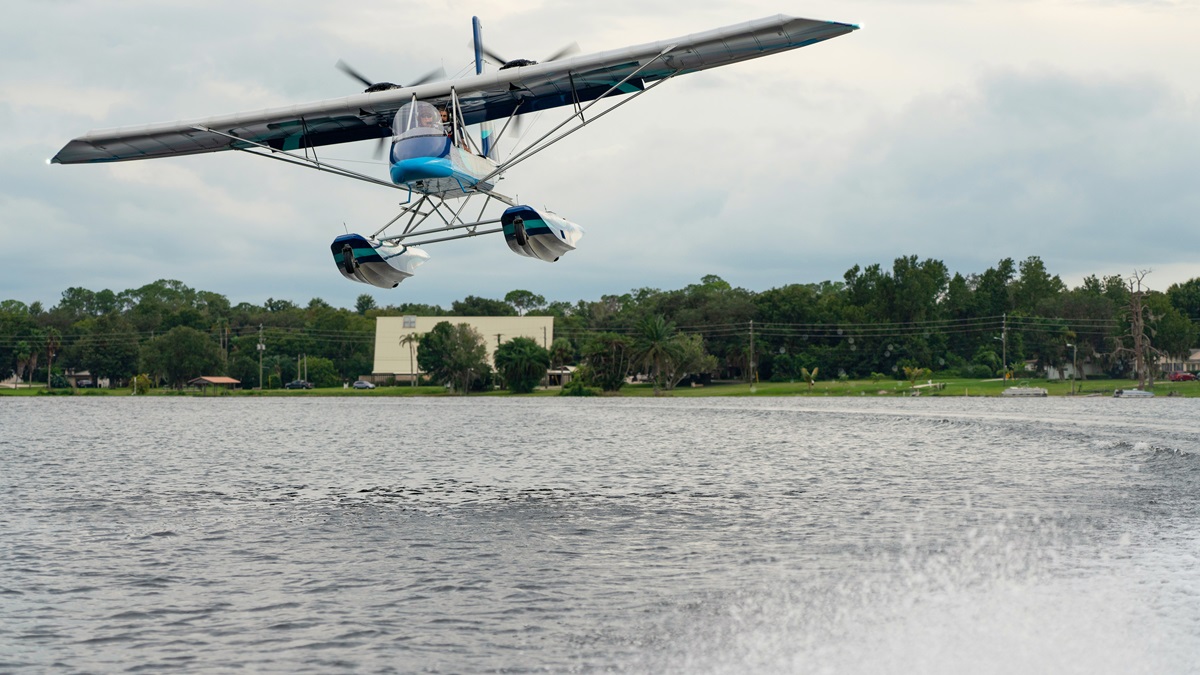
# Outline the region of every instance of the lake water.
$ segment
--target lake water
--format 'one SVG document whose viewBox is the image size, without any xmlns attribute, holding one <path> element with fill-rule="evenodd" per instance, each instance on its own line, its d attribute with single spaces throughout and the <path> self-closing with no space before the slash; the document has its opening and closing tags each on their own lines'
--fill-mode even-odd
<svg viewBox="0 0 1200 675">
<path fill-rule="evenodd" d="M 869 673 L 1195 673 L 1200 667 L 1200 400 L 916 398 L 877 400 L 822 398 L 705 399 L 323 398 L 72 398 L 0 398 L 0 671 L 366 672 Z"/>
</svg>

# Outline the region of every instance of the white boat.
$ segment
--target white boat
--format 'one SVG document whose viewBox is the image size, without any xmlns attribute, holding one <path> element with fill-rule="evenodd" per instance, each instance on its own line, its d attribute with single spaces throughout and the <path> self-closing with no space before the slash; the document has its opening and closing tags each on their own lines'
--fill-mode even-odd
<svg viewBox="0 0 1200 675">
<path fill-rule="evenodd" d="M 1002 392 L 1002 396 L 1011 397 L 1048 397 L 1048 389 L 1036 387 L 1009 387 Z"/>
<path fill-rule="evenodd" d="M 1114 392 L 1113 396 L 1123 398 L 1148 398 L 1156 396 L 1153 392 L 1135 389 L 1119 389 Z"/>
</svg>

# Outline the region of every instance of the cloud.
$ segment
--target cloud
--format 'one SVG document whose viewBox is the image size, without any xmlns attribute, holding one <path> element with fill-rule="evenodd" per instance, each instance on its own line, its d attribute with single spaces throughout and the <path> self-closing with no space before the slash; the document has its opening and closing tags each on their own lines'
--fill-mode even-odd
<svg viewBox="0 0 1200 675">
<path fill-rule="evenodd" d="M 17 113 L 34 115 L 52 113 L 80 114 L 94 121 L 105 119 L 115 107 L 127 104 L 129 100 L 129 93 L 93 86 L 80 88 L 68 85 L 31 82 L 17 83 L 0 90 L 0 103 L 10 106 Z M 87 101 L 86 106 L 81 105 L 80 101 Z"/>
<path fill-rule="evenodd" d="M 1187 279 L 1200 247 L 1193 221 L 1200 199 L 1190 183 L 1198 173 L 1196 62 L 1200 55 L 1189 37 L 1200 24 L 1195 5 L 1125 3 L 816 1 L 804 14 L 865 23 L 865 30 L 808 49 L 678 78 L 509 172 L 499 189 L 537 207 L 547 206 L 588 228 L 580 249 L 551 265 L 514 256 L 498 237 L 431 246 L 432 261 L 393 292 L 345 282 L 333 266 L 328 242 L 345 230 L 372 233 L 395 213 L 404 195 L 232 152 L 107 166 L 44 166 L 65 141 L 94 128 L 141 124 L 343 96 L 361 88 L 332 67 L 341 57 L 372 78 L 402 82 L 442 64 L 451 75 L 469 62 L 469 18 L 480 15 L 487 43 L 508 56 L 540 58 L 573 39 L 587 52 L 661 39 L 777 13 L 767 0 L 735 5 L 707 0 L 681 15 L 675 3 L 525 0 L 500 7 L 473 0 L 419 3 L 368 0 L 347 6 L 300 0 L 283 9 L 271 3 L 47 2 L 21 1 L 0 32 L 11 56 L 0 63 L 0 235 L 11 250 L 35 239 L 55 247 L 51 257 L 11 256 L 0 270 L 0 296 L 53 303 L 67 286 L 134 288 L 164 277 L 247 301 L 320 297 L 344 307 L 365 291 L 380 303 L 448 303 L 469 294 L 500 298 L 515 287 L 570 301 L 642 287 L 679 288 L 711 272 L 752 290 L 839 278 L 847 268 L 909 254 L 944 259 L 953 271 L 981 271 L 1001 258 L 1040 255 L 1055 274 L 1120 274 L 1145 266 Z M 375 176 L 386 172 L 366 144 L 323 149 L 323 155 Z M 529 131 L 546 130 L 556 116 L 547 113 Z"/>
<path fill-rule="evenodd" d="M 840 250 L 840 257 L 900 254 L 905 251 L 952 261 L 962 268 L 980 270 L 1004 256 L 1041 255 L 1054 271 L 1075 270 L 1080 263 L 1175 262 L 1192 256 L 1200 245 L 1200 236 L 1185 223 L 1200 206 L 1200 197 L 1186 185 L 1200 168 L 1200 142 L 1193 133 L 1200 116 L 1184 96 L 1152 78 L 1070 73 L 1043 67 L 1019 70 L 1007 69 L 983 73 L 972 85 L 924 95 L 852 140 L 854 149 L 838 168 L 804 193 L 822 208 L 814 220 L 818 227 L 854 234 L 824 242 Z"/>
</svg>

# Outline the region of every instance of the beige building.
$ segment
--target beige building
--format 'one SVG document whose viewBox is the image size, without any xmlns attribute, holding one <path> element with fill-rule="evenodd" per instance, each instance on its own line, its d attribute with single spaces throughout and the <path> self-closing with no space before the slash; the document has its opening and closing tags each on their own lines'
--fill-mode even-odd
<svg viewBox="0 0 1200 675">
<path fill-rule="evenodd" d="M 540 316 L 526 317 L 484 317 L 404 316 L 400 317 L 378 317 L 376 328 L 373 379 L 380 381 L 392 376 L 401 381 L 410 381 L 412 374 L 420 372 L 414 359 L 418 345 L 414 342 L 411 347 L 401 341 L 408 335 L 420 336 L 432 330 L 435 325 L 443 321 L 455 324 L 466 323 L 480 333 L 486 346 L 489 363 L 493 363 L 493 355 L 497 346 L 516 337 L 528 337 L 548 349 L 554 338 L 554 328 L 553 317 Z"/>
<path fill-rule="evenodd" d="M 1175 372 L 1196 372 L 1200 371 L 1200 349 L 1191 349 L 1186 357 L 1180 355 L 1163 357 L 1159 362 L 1161 369 L 1168 374 Z"/>
</svg>

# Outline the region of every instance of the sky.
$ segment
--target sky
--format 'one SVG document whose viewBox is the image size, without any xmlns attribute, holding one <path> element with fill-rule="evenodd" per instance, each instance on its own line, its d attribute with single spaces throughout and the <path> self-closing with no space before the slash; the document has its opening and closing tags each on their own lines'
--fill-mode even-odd
<svg viewBox="0 0 1200 675">
<path fill-rule="evenodd" d="M 1156 291 L 1200 275 L 1200 77 L 1200 0 L 823 0 L 803 3 L 694 1 L 682 12 L 678 1 L 362 0 L 354 2 L 16 0 L 0 30 L 0 193 L 0 298 L 55 305 L 68 287 L 122 291 L 165 278 L 256 305 L 270 298 L 350 307 L 368 292 L 380 306 L 410 302 L 445 305 L 469 295 L 498 298 L 517 288 L 569 303 L 642 288 L 677 289 L 713 274 L 749 290 L 842 279 L 846 270 L 910 255 L 943 260 L 952 272 L 979 273 L 1006 258 L 1037 256 L 1073 287 L 1087 275 L 1125 275 L 1151 269 L 1145 281 Z M 90 166 L 46 164 L 67 141 L 94 129 L 187 119 L 341 97 L 362 89 L 334 65 L 341 58 L 372 79 L 404 82 L 440 66 L 451 76 L 465 75 L 471 59 L 470 18 L 480 16 L 486 45 L 507 58 L 543 58 L 573 40 L 586 53 L 666 39 L 779 13 L 858 24 L 861 30 L 814 46 L 674 79 L 510 171 L 497 189 L 537 208 L 547 207 L 587 229 L 579 248 L 552 264 L 513 255 L 499 235 L 431 245 L 431 260 L 396 289 L 382 290 L 342 279 L 329 254 L 332 238 L 347 231 L 371 234 L 398 213 L 397 192 L 235 152 Z M 321 150 L 352 169 L 386 177 L 369 141 Z M 529 135 L 562 119 L 550 110 L 525 125 Z"/>
</svg>

